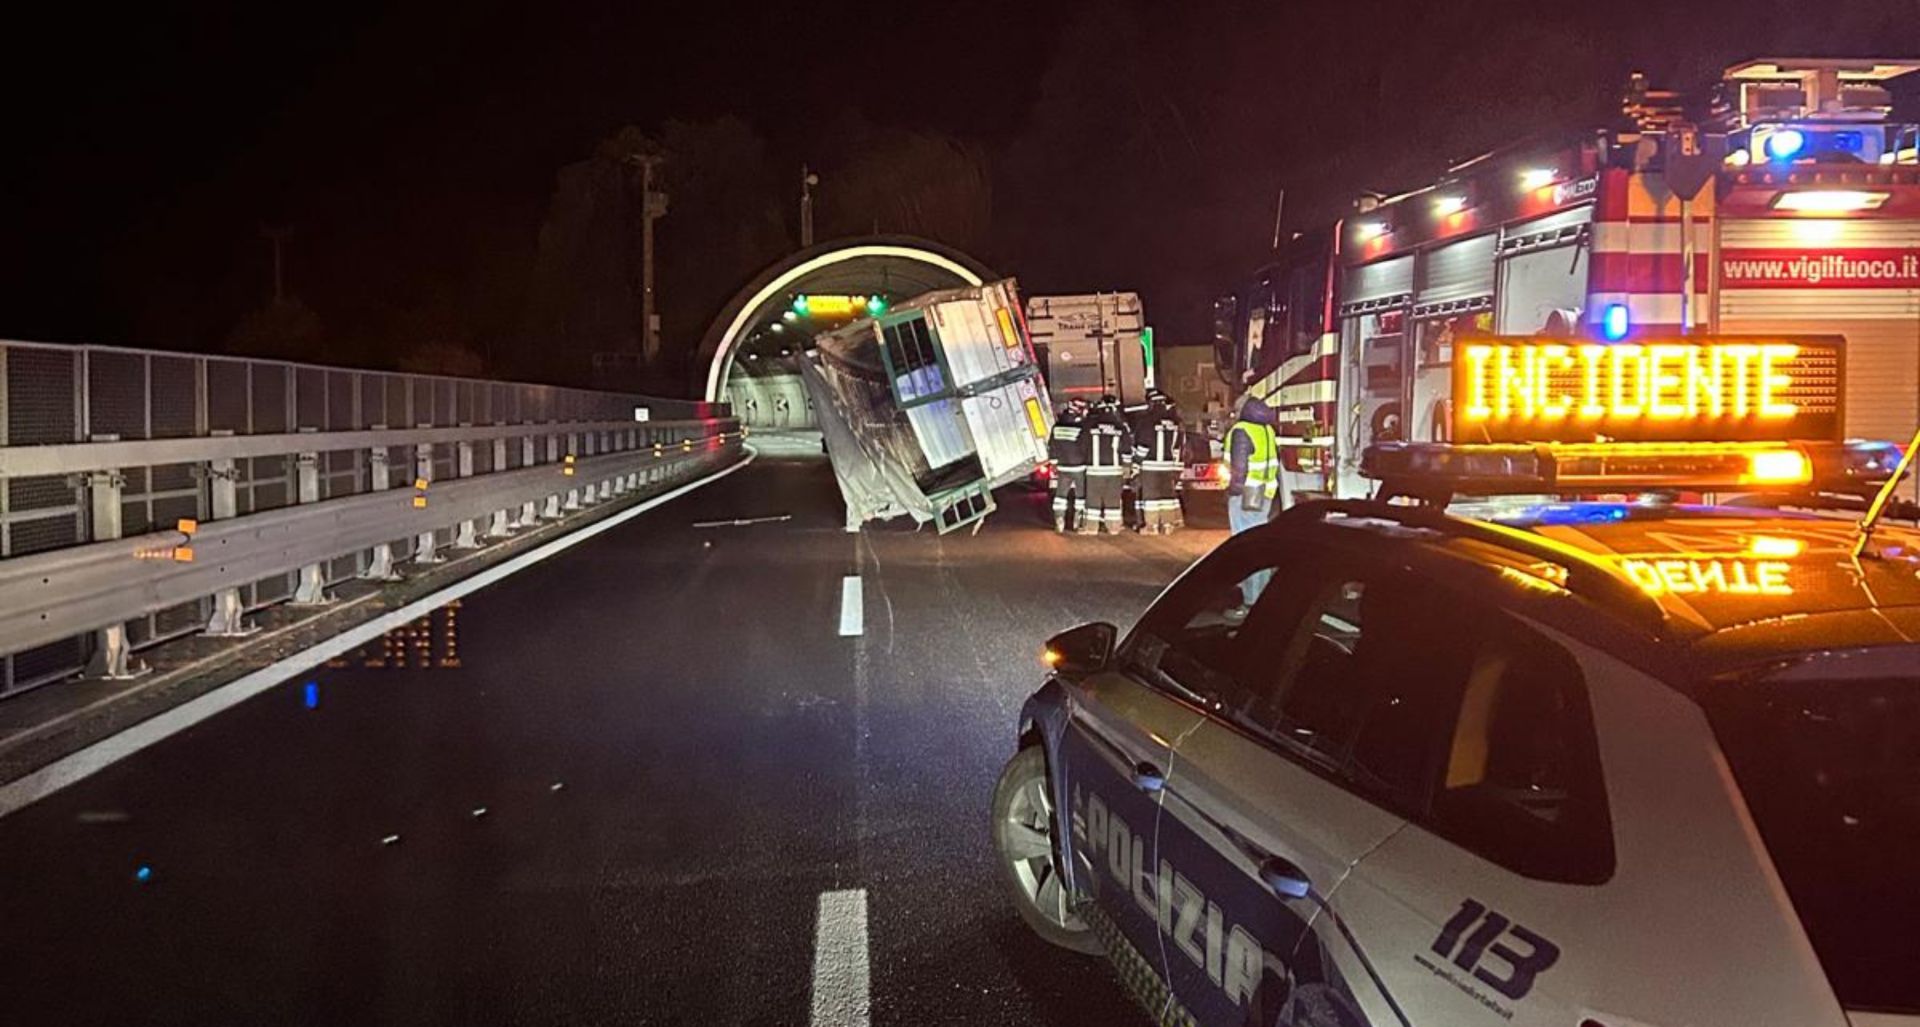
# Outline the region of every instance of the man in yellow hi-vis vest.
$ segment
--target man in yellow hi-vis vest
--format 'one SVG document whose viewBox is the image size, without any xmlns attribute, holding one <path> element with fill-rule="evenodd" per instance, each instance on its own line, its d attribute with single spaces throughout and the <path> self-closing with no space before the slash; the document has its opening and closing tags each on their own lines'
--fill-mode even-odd
<svg viewBox="0 0 1920 1027">
<path fill-rule="evenodd" d="M 1231 531 L 1236 534 L 1267 522 L 1278 505 L 1282 504 L 1279 446 L 1275 430 L 1276 412 L 1262 400 L 1249 396 L 1242 400 L 1238 418 L 1226 434 L 1226 446 L 1230 475 L 1226 491 Z M 1270 570 L 1252 574 L 1240 584 L 1244 607 L 1232 612 L 1242 616 L 1258 597 L 1270 577 Z"/>
</svg>

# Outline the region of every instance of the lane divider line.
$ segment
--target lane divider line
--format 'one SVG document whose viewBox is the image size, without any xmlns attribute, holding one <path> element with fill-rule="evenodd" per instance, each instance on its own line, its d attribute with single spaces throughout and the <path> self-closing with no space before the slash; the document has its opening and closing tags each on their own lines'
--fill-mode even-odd
<svg viewBox="0 0 1920 1027">
<path fill-rule="evenodd" d="M 92 775 L 160 741 L 281 684 L 294 675 L 351 652 L 447 604 L 549 558 L 681 496 L 726 477 L 750 464 L 757 454 L 748 446 L 745 457 L 728 467 L 553 540 L 242 677 L 79 750 L 0 787 L 0 818 Z"/>
<path fill-rule="evenodd" d="M 864 609 L 862 579 L 858 576 L 845 576 L 842 583 L 839 628 L 838 634 L 842 637 L 850 637 L 863 635 Z"/>
<path fill-rule="evenodd" d="M 825 891 L 818 896 L 811 995 L 811 1027 L 870 1027 L 870 967 L 867 935 L 868 923 L 867 895 L 864 889 Z"/>
</svg>

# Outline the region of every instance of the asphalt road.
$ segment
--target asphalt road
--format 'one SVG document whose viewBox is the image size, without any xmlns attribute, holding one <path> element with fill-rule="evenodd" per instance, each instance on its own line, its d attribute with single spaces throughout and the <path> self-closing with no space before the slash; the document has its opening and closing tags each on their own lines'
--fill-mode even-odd
<svg viewBox="0 0 1920 1027">
<path fill-rule="evenodd" d="M 818 954 L 816 915 L 823 893 L 864 894 L 866 970 L 872 1024 L 1143 1024 L 1100 963 L 1052 949 L 1030 935 L 1002 898 L 991 860 L 987 812 L 992 780 L 1010 752 L 1018 705 L 1038 680 L 1037 645 L 1046 634 L 1093 618 L 1124 622 L 1222 532 L 1207 529 L 1166 538 L 1060 538 L 1043 529 L 1039 497 L 1013 494 L 981 535 L 946 537 L 894 527 L 845 534 L 830 474 L 819 460 L 767 459 L 465 599 L 373 667 L 358 659 L 287 683 L 0 821 L 0 1016 L 19 1024 L 808 1024 L 822 959 L 845 988 L 846 937 Z M 859 578 L 858 634 L 841 634 L 848 576 Z M 701 529 L 696 522 L 785 514 L 789 520 Z"/>
</svg>

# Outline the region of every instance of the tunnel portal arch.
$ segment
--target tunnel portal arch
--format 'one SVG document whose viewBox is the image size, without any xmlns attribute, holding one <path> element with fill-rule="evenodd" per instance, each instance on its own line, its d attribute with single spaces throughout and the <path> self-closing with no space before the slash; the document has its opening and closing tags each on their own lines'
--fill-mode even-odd
<svg viewBox="0 0 1920 1027">
<path fill-rule="evenodd" d="M 914 236 L 866 236 L 830 241 L 789 256 L 762 271 L 733 297 L 711 324 L 701 344 L 697 365 L 707 367 L 704 396 L 708 402 L 728 401 L 735 360 L 745 342 L 761 327 L 775 324 L 797 294 L 884 295 L 897 302 L 934 289 L 979 285 L 998 277 L 981 262 L 956 249 Z M 796 377 L 790 391 L 799 395 Z M 783 396 L 787 390 L 773 389 Z"/>
</svg>

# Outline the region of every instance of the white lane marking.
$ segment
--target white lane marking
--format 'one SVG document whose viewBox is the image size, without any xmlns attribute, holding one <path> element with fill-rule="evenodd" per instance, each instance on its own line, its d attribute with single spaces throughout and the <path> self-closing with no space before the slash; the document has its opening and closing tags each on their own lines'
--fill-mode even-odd
<svg viewBox="0 0 1920 1027">
<path fill-rule="evenodd" d="M 868 1027 L 870 1020 L 870 973 L 867 934 L 867 896 L 864 889 L 825 891 L 818 899 L 812 983 L 811 1027 Z"/>
<path fill-rule="evenodd" d="M 863 633 L 864 611 L 862 579 L 858 576 L 844 576 L 842 585 L 839 627 L 839 636 L 844 637 L 858 636 Z"/>
<path fill-rule="evenodd" d="M 447 604 L 592 538 L 665 503 L 733 473 L 751 463 L 756 454 L 748 446 L 746 458 L 707 477 L 679 487 L 598 522 L 555 539 L 386 614 L 294 654 L 66 756 L 0 788 L 0 818 L 7 815 L 284 682 L 289 677 L 354 650 Z"/>
</svg>

